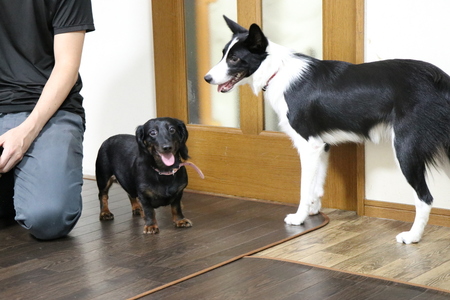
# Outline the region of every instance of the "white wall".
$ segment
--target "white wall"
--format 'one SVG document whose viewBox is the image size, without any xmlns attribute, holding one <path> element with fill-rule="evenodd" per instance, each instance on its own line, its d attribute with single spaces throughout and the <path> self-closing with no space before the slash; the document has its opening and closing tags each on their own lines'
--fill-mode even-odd
<svg viewBox="0 0 450 300">
<path fill-rule="evenodd" d="M 156 116 L 152 34 L 151 2 L 147 0 L 134 0 L 129 2 L 121 0 L 92 0 L 94 19 L 96 31 L 87 34 L 86 37 L 80 73 L 83 80 L 84 86 L 81 92 L 84 97 L 84 105 L 86 112 L 86 130 L 84 144 L 84 159 L 83 166 L 85 175 L 95 175 L 95 161 L 98 149 L 103 141 L 110 136 L 121 133 L 134 133 L 137 126 Z"/>
<path fill-rule="evenodd" d="M 450 61 L 449 57 L 450 47 L 450 19 L 448 15 L 450 11 L 450 0 L 366 0 L 366 28 L 365 33 L 366 41 L 365 50 L 365 61 L 373 61 L 394 58 L 410 58 L 431 62 L 450 74 Z M 371 143 L 366 143 L 366 199 L 398 203 L 413 204 L 413 190 L 407 183 L 396 164 L 390 142 L 386 142 L 379 145 L 375 145 Z M 434 207 L 450 209 L 450 181 L 444 172 L 439 172 L 432 170 L 428 179 L 431 191 L 434 197 Z M 445 170 L 450 170 L 449 166 L 445 166 Z"/>
</svg>

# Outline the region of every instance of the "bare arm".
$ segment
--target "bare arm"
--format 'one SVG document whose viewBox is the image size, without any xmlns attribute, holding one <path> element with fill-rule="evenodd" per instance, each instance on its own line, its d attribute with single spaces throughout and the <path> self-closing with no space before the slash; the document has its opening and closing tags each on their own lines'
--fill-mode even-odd
<svg viewBox="0 0 450 300">
<path fill-rule="evenodd" d="M 55 65 L 53 70 L 34 109 L 26 120 L 17 127 L 12 129 L 0 136 L 0 144 L 4 149 L 0 159 L 0 173 L 4 173 L 12 169 L 22 158 L 34 140 L 48 121 L 58 109 L 64 101 L 77 80 L 85 34 L 83 31 L 55 35 L 54 43 Z"/>
</svg>

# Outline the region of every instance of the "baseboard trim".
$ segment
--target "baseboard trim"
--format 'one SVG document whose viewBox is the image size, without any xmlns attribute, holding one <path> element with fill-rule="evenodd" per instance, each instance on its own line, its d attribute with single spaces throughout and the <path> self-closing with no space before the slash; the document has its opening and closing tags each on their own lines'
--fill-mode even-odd
<svg viewBox="0 0 450 300">
<path fill-rule="evenodd" d="M 364 200 L 364 215 L 371 217 L 384 218 L 408 222 L 413 222 L 415 215 L 415 205 L 410 205 L 394 203 L 372 200 Z M 428 224 L 450 227 L 450 210 L 437 208 L 432 208 Z"/>
</svg>

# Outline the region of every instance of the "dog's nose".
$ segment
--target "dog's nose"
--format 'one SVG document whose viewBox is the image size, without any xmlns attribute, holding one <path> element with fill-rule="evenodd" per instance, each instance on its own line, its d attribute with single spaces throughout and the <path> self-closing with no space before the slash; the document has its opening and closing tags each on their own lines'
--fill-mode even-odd
<svg viewBox="0 0 450 300">
<path fill-rule="evenodd" d="M 171 145 L 165 145 L 162 147 L 165 152 L 169 152 L 173 150 L 171 149 L 173 149 Z"/>
<path fill-rule="evenodd" d="M 212 76 L 208 74 L 207 73 L 204 77 L 204 79 L 206 82 L 211 83 L 212 80 Z"/>
</svg>

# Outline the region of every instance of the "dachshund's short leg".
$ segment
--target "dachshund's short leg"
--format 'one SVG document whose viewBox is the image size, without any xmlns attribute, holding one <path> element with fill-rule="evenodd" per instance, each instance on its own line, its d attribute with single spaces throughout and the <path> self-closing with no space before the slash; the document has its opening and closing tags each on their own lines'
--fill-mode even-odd
<svg viewBox="0 0 450 300">
<path fill-rule="evenodd" d="M 111 177 L 108 181 L 105 187 L 99 192 L 100 208 L 101 210 L 99 218 L 101 221 L 108 220 L 112 220 L 114 219 L 114 215 L 110 212 L 108 204 L 108 198 L 109 200 L 108 193 L 110 188 L 114 181 L 114 177 Z"/>
<path fill-rule="evenodd" d="M 193 224 L 189 219 L 185 218 L 182 212 L 182 208 L 181 199 L 182 195 L 179 195 L 177 198 L 171 205 L 172 218 L 175 226 L 178 228 L 187 228 L 192 227 Z"/>
<path fill-rule="evenodd" d="M 144 217 L 144 213 L 142 209 L 142 207 L 137 197 L 132 197 L 129 195 L 128 195 L 132 208 L 132 214 L 135 215 L 140 215 L 138 216 Z"/>
<path fill-rule="evenodd" d="M 155 209 L 152 208 L 147 205 L 143 205 L 145 223 L 143 233 L 146 234 L 155 234 L 159 233 L 159 229 L 156 218 L 156 214 Z"/>
<path fill-rule="evenodd" d="M 110 212 L 108 205 L 108 195 L 102 195 L 100 200 L 101 204 L 101 210 L 99 219 L 102 221 L 108 220 L 112 220 L 114 219 L 114 215 Z"/>
</svg>

